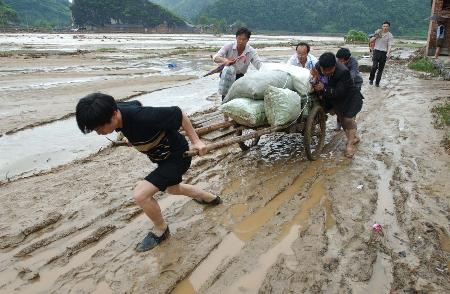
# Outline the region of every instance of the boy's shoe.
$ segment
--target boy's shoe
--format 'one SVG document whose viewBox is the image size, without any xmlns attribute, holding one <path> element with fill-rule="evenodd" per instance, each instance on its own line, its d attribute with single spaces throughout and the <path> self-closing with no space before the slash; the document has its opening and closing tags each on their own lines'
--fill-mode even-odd
<svg viewBox="0 0 450 294">
<path fill-rule="evenodd" d="M 169 237 L 170 233 L 168 225 L 167 228 L 164 232 L 160 237 L 156 236 L 153 232 L 149 232 L 145 238 L 136 246 L 136 251 L 140 252 L 144 252 L 152 249 L 158 245 L 163 241 Z"/>
<path fill-rule="evenodd" d="M 373 85 L 373 80 L 369 80 L 369 85 Z"/>
<path fill-rule="evenodd" d="M 380 84 L 378 83 L 375 84 L 376 87 L 380 87 Z"/>
<path fill-rule="evenodd" d="M 216 196 L 216 198 L 209 202 L 207 202 L 203 200 L 193 199 L 193 200 L 199 204 L 206 205 L 218 205 L 222 203 L 222 198 L 221 200 L 220 196 Z"/>
</svg>

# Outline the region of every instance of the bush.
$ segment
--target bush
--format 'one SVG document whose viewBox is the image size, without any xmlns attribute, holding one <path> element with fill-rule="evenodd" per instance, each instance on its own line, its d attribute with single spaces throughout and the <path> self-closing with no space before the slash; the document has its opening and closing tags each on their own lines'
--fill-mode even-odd
<svg viewBox="0 0 450 294">
<path fill-rule="evenodd" d="M 439 126 L 450 126 L 450 102 L 448 102 L 435 106 L 432 110 L 432 112 L 437 116 L 437 120 L 438 120 L 436 125 Z"/>
<path fill-rule="evenodd" d="M 425 57 L 421 57 L 421 58 L 414 60 L 410 63 L 408 64 L 408 68 L 418 71 L 431 73 L 434 75 L 438 75 L 438 71 L 434 65 L 430 60 L 429 58 Z"/>
<path fill-rule="evenodd" d="M 364 42 L 368 42 L 368 37 L 366 33 L 361 31 L 351 30 L 350 30 L 344 38 L 346 43 Z"/>
</svg>

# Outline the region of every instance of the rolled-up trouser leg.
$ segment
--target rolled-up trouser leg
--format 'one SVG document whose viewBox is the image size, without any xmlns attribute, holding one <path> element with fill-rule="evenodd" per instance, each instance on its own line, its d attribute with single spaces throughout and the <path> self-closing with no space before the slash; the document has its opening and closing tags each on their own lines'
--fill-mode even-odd
<svg viewBox="0 0 450 294">
<path fill-rule="evenodd" d="M 343 117 L 343 116 L 338 114 L 338 120 L 342 126 L 343 129 L 346 130 L 357 129 L 357 125 L 354 117 L 352 118 Z"/>
</svg>

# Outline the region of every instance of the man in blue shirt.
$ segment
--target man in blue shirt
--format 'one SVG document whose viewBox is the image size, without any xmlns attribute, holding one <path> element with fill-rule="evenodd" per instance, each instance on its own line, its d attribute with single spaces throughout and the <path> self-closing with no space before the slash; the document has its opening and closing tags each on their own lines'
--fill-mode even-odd
<svg viewBox="0 0 450 294">
<path fill-rule="evenodd" d="M 350 72 L 351 77 L 353 80 L 355 86 L 356 86 L 360 91 L 363 83 L 363 79 L 359 71 L 359 66 L 358 62 L 351 54 L 350 50 L 346 48 L 341 48 L 336 52 L 336 57 L 339 63 L 345 65 Z M 341 128 L 341 122 L 340 124 L 338 117 L 336 123 L 335 131 L 339 131 Z"/>
</svg>

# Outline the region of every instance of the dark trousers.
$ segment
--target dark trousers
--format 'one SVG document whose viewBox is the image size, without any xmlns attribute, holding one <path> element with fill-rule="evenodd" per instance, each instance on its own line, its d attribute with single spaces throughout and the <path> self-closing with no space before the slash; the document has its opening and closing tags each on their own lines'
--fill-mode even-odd
<svg viewBox="0 0 450 294">
<path fill-rule="evenodd" d="M 377 73 L 375 83 L 379 85 L 387 58 L 387 52 L 383 51 L 375 50 L 373 52 L 373 63 L 369 79 L 371 81 L 373 81 L 375 77 L 375 73 Z"/>
</svg>

